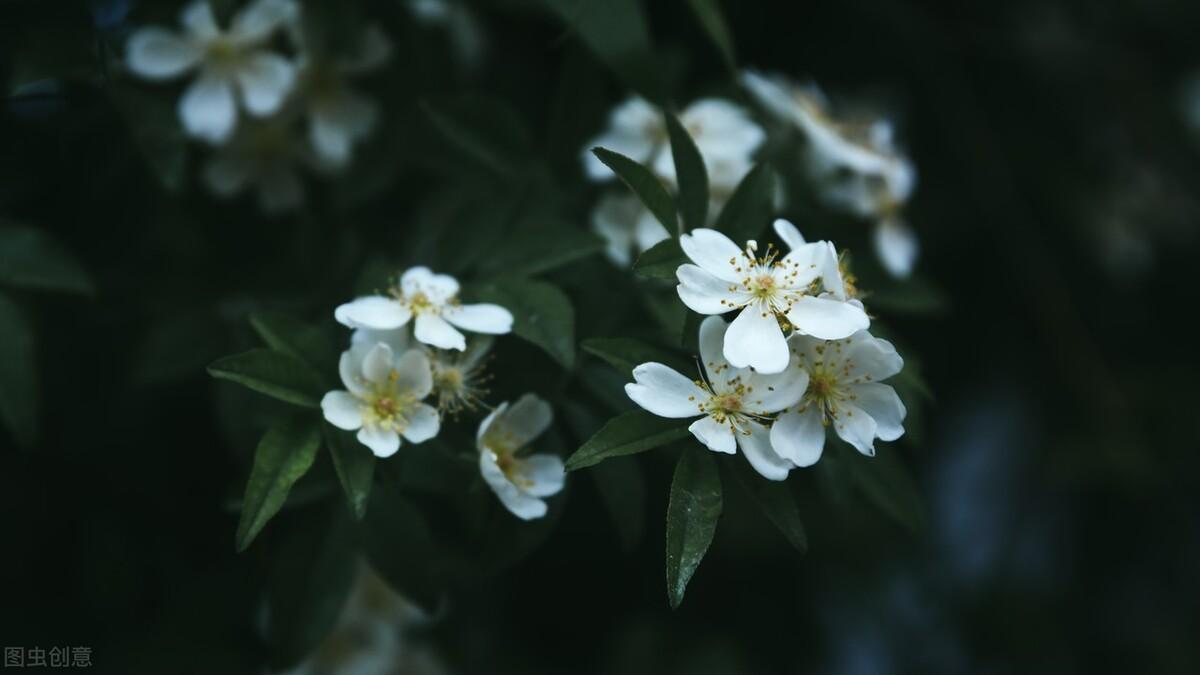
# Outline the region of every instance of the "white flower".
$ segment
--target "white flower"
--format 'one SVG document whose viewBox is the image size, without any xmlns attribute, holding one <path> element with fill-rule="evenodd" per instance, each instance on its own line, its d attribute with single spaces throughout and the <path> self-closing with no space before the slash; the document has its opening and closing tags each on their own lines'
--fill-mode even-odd
<svg viewBox="0 0 1200 675">
<path fill-rule="evenodd" d="M 632 371 L 636 382 L 625 385 L 625 390 L 630 399 L 649 412 L 667 418 L 702 417 L 689 426 L 691 433 L 712 451 L 733 454 L 739 446 L 755 470 L 769 480 L 783 480 L 794 466 L 772 448 L 768 426 L 771 414 L 796 405 L 808 384 L 807 374 L 796 366 L 796 359 L 791 360 L 792 367 L 777 375 L 764 375 L 748 368 L 734 368 L 723 356 L 723 346 L 728 326 L 722 318 L 713 316 L 704 320 L 700 326 L 699 345 L 707 381 L 693 381 L 667 366 L 653 362 L 640 365 Z"/>
<path fill-rule="evenodd" d="M 888 341 L 871 336 L 867 331 L 861 331 L 844 340 L 824 341 L 801 335 L 792 336 L 790 342 L 799 359 L 798 367 L 808 374 L 808 387 L 799 405 L 784 412 L 771 429 L 771 443 L 779 453 L 799 466 L 810 466 L 820 459 L 825 441 L 825 427 L 832 426 L 837 435 L 866 456 L 874 456 L 874 439 L 894 441 L 904 433 L 903 421 L 907 411 L 893 388 L 880 382 L 900 372 L 904 362 Z"/>
<path fill-rule="evenodd" d="M 214 150 L 201 168 L 201 177 L 208 188 L 217 196 L 226 199 L 234 197 L 252 187 L 256 190 L 259 207 L 264 213 L 275 214 L 297 209 L 304 202 L 304 190 L 299 168 L 312 162 L 305 144 L 295 134 L 287 119 L 274 119 L 242 125 L 228 143 Z"/>
<path fill-rule="evenodd" d="M 361 342 L 342 354 L 339 364 L 339 372 L 346 391 L 329 391 L 322 399 L 321 405 L 326 421 L 343 430 L 358 430 L 357 439 L 380 457 L 389 457 L 401 446 L 401 436 L 412 443 L 420 443 L 436 436 L 440 427 L 439 415 L 433 407 L 421 402 L 432 390 L 432 375 L 428 359 L 422 351 L 415 349 L 407 351 L 398 357 L 387 343 L 367 344 Z"/>
<path fill-rule="evenodd" d="M 335 318 L 347 327 L 386 330 L 400 328 L 415 317 L 415 337 L 420 342 L 444 349 L 465 350 L 465 337 L 455 327 L 473 332 L 489 334 L 503 334 L 511 331 L 513 318 L 508 310 L 493 304 L 477 304 L 463 305 L 458 301 L 459 283 L 450 275 L 434 274 L 428 267 L 412 267 L 401 276 L 399 285 L 386 296 L 379 295 L 365 296 L 340 306 L 335 311 Z"/>
<path fill-rule="evenodd" d="M 465 409 L 473 409 L 482 404 L 482 398 L 487 392 L 483 385 L 490 379 L 485 373 L 484 362 L 494 340 L 488 336 L 473 337 L 464 353 L 440 350 L 431 350 L 431 362 L 435 395 L 438 409 L 443 412 L 455 415 Z"/>
<path fill-rule="evenodd" d="M 378 117 L 378 107 L 374 102 L 358 93 L 349 86 L 348 80 L 380 66 L 390 55 L 391 48 L 385 34 L 375 25 L 366 30 L 359 52 L 352 58 L 338 60 L 317 58 L 305 51 L 299 66 L 298 90 L 307 114 L 311 144 L 320 157 L 334 167 L 340 167 L 349 161 L 353 145 L 367 136 L 373 128 Z"/>
<path fill-rule="evenodd" d="M 532 394 L 525 394 L 510 407 L 507 402 L 501 404 L 485 418 L 478 429 L 477 440 L 481 475 L 509 511 L 523 520 L 538 519 L 547 513 L 547 505 L 542 498 L 551 496 L 562 490 L 565 480 L 564 464 L 559 457 L 549 454 L 537 454 L 517 456 L 518 451 L 542 434 L 552 421 L 553 414 L 549 404 Z"/>
<path fill-rule="evenodd" d="M 677 269 L 678 293 L 685 305 L 697 313 L 713 315 L 742 310 L 732 324 L 724 342 L 724 356 L 735 368 L 752 367 L 763 373 L 779 373 L 788 366 L 789 351 L 781 322 L 801 333 L 825 339 L 841 339 L 867 327 L 870 322 L 861 304 L 848 298 L 839 272 L 836 252 L 830 242 L 799 243 L 781 260 L 771 246 L 761 258 L 756 253 L 757 244 L 751 240 L 744 251 L 723 234 L 715 230 L 700 228 L 680 237 L 682 251 L 696 264 L 684 264 Z"/>
<path fill-rule="evenodd" d="M 764 139 L 765 134 L 740 107 L 722 99 L 704 99 L 691 104 L 680 116 L 680 121 L 692 137 L 706 166 L 709 183 L 709 218 L 714 221 L 724 204 L 753 165 L 751 158 Z M 677 189 L 677 180 L 664 117 L 658 109 L 643 99 L 634 97 L 619 105 L 611 114 L 609 129 L 586 145 L 583 154 L 586 173 L 593 180 L 600 181 L 612 179 L 615 175 L 590 151 L 597 146 L 620 153 L 648 166 L 668 188 Z M 635 199 L 609 195 L 598 203 L 592 214 L 592 228 L 608 243 L 607 254 L 618 265 L 629 266 L 631 248 L 641 253 L 669 236 L 665 228 Z"/>
<path fill-rule="evenodd" d="M 606 241 L 606 255 L 619 266 L 628 267 L 632 261 L 631 251 L 642 252 L 671 236 L 666 229 L 635 195 L 614 193 L 603 196 L 592 212 L 592 229 Z"/>
<path fill-rule="evenodd" d="M 807 173 L 820 187 L 819 194 L 829 205 L 875 222 L 874 246 L 881 263 L 893 276 L 904 277 L 910 274 L 919 251 L 915 234 L 898 215 L 916 187 L 916 172 L 912 163 L 895 147 L 893 126 L 887 120 L 877 119 L 864 124 L 854 124 L 836 121 L 830 116 L 828 101 L 815 85 L 794 86 L 781 78 L 764 76 L 748 70 L 741 78 L 747 89 L 774 115 L 792 123 L 802 132 L 808 143 L 805 155 Z"/>
<path fill-rule="evenodd" d="M 197 80 L 189 86 L 179 102 L 179 114 L 189 134 L 216 143 L 228 140 L 236 125 L 237 117 L 236 88 L 245 111 L 257 117 L 271 115 L 280 108 L 295 79 L 295 66 L 285 58 L 263 48 L 277 28 L 295 18 L 298 8 L 292 0 L 257 0 L 236 14 L 228 32 L 219 28 L 207 0 L 196 0 L 185 8 L 181 15 L 183 35 L 158 27 L 145 27 L 132 34 L 127 45 L 127 65 L 134 73 L 151 80 L 172 79 L 192 70 L 199 70 Z"/>
</svg>

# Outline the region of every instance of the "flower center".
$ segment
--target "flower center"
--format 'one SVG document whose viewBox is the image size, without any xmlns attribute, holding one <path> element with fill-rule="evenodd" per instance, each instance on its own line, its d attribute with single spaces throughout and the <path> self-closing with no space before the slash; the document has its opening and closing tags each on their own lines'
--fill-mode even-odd
<svg viewBox="0 0 1200 675">
<path fill-rule="evenodd" d="M 399 375 L 394 369 L 390 374 L 387 382 L 376 386 L 374 391 L 368 396 L 363 414 L 365 424 L 383 429 L 400 432 L 407 428 L 413 404 L 418 401 L 413 393 L 399 391 L 396 385 Z"/>
<path fill-rule="evenodd" d="M 235 41 L 227 37 L 215 37 L 205 47 L 205 61 L 209 67 L 223 74 L 228 74 L 237 69 L 242 60 L 242 50 Z"/>
<path fill-rule="evenodd" d="M 770 299 L 776 293 L 776 284 L 774 279 L 770 274 L 764 273 L 750 280 L 748 284 L 751 294 L 756 298 L 762 300 Z"/>
</svg>

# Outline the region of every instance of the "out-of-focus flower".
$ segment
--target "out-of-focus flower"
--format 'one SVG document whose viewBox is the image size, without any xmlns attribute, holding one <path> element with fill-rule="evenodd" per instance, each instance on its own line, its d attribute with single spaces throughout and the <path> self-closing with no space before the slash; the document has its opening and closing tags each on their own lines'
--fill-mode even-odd
<svg viewBox="0 0 1200 675">
<path fill-rule="evenodd" d="M 412 267 L 402 275 L 399 284 L 386 296 L 379 295 L 365 296 L 340 306 L 335 311 L 335 318 L 347 327 L 386 330 L 401 328 L 415 317 L 414 337 L 421 343 L 444 349 L 466 350 L 466 340 L 458 328 L 472 332 L 490 334 L 504 334 L 511 331 L 513 318 L 508 310 L 493 304 L 461 304 L 458 299 L 459 283 L 450 275 L 434 274 L 427 266 Z"/>
<path fill-rule="evenodd" d="M 741 107 L 721 99 L 702 99 L 692 104 L 680 114 L 680 121 L 694 141 L 705 164 L 709 179 L 710 201 L 709 214 L 714 218 L 753 165 L 751 158 L 766 136 Z M 590 150 L 595 147 L 602 147 L 627 156 L 648 166 L 670 189 L 676 189 L 676 176 L 665 121 L 661 112 L 642 98 L 633 97 L 615 108 L 610 117 L 608 129 L 585 146 L 583 158 L 586 174 L 594 181 L 608 181 L 615 176 Z M 639 202 L 606 197 L 597 206 L 592 216 L 593 228 L 608 244 L 607 254 L 617 265 L 629 265 L 631 248 L 642 252 L 670 235 Z"/>
<path fill-rule="evenodd" d="M 834 119 L 830 114 L 828 100 L 814 84 L 795 85 L 780 77 L 769 77 L 747 70 L 742 77 L 743 84 L 771 114 L 794 125 L 806 139 L 805 165 L 808 175 L 817 185 L 820 197 L 829 205 L 875 223 L 874 248 L 883 266 L 894 276 L 905 277 L 910 274 L 919 252 L 915 234 L 901 217 L 901 211 L 915 189 L 916 173 L 913 164 L 896 148 L 892 124 L 883 118 L 857 123 Z"/>
<path fill-rule="evenodd" d="M 685 305 L 697 313 L 713 315 L 742 310 L 731 325 L 724 343 L 724 357 L 737 368 L 752 367 L 767 374 L 783 372 L 789 362 L 789 351 L 784 332 L 785 328 L 823 339 L 842 339 L 869 326 L 869 319 L 860 303 L 847 297 L 835 250 L 831 242 L 800 243 L 780 259 L 777 250 L 770 246 L 762 257 L 757 254 L 757 243 L 751 240 L 743 251 L 725 235 L 715 230 L 700 228 L 680 237 L 681 248 L 694 264 L 683 264 L 677 269 L 678 293 Z"/>
<path fill-rule="evenodd" d="M 443 27 L 448 35 L 456 57 L 466 66 L 473 67 L 480 63 L 486 47 L 484 33 L 475 14 L 468 5 L 460 0 L 400 0 L 419 22 L 431 27 Z"/>
<path fill-rule="evenodd" d="M 635 383 L 626 384 L 625 390 L 630 399 L 649 412 L 667 418 L 701 417 L 689 426 L 691 433 L 712 451 L 731 454 L 739 447 L 755 470 L 769 480 L 784 480 L 794 465 L 770 446 L 770 415 L 797 404 L 808 385 L 808 374 L 791 359 L 791 367 L 776 375 L 765 375 L 748 368 L 734 368 L 723 354 L 729 327 L 721 317 L 713 316 L 705 319 L 700 326 L 699 345 L 707 380 L 693 381 L 665 365 L 652 362 L 639 365 L 633 372 Z"/>
<path fill-rule="evenodd" d="M 149 80 L 169 80 L 197 69 L 198 77 L 186 90 L 179 103 L 179 113 L 185 128 L 190 134 L 214 143 L 222 143 L 230 137 L 237 125 L 238 98 L 245 110 L 256 118 L 271 115 L 279 110 L 295 81 L 295 66 L 288 59 L 264 48 L 275 31 L 295 18 L 299 8 L 290 0 L 257 0 L 236 14 L 228 31 L 220 29 L 207 0 L 196 0 L 185 8 L 181 16 L 183 35 L 158 27 L 146 27 L 134 32 L 127 44 L 127 64 L 131 71 Z"/>
<path fill-rule="evenodd" d="M 772 427 L 771 442 L 779 454 L 799 466 L 809 466 L 818 461 L 823 451 L 826 427 L 832 426 L 837 435 L 866 456 L 874 456 L 874 438 L 892 442 L 902 436 L 906 409 L 893 388 L 880 382 L 900 372 L 904 362 L 890 342 L 872 336 L 866 331 L 861 331 L 844 340 L 826 341 L 803 335 L 795 335 L 788 341 L 799 360 L 797 368 L 807 373 L 808 388 L 799 404 L 783 413 Z"/>
<path fill-rule="evenodd" d="M 231 198 L 252 187 L 256 190 L 259 207 L 264 213 L 275 214 L 296 209 L 304 202 L 304 190 L 300 168 L 314 163 L 308 148 L 296 134 L 296 130 L 287 118 L 274 118 L 269 120 L 242 125 L 228 143 L 214 150 L 201 169 L 202 180 L 213 193 L 222 198 Z"/>
<path fill-rule="evenodd" d="M 549 404 L 532 394 L 526 394 L 510 406 L 505 401 L 481 422 L 477 435 L 480 471 L 484 479 L 509 511 L 522 520 L 530 520 L 542 517 L 548 512 L 544 499 L 561 491 L 565 482 L 565 469 L 562 461 L 557 455 L 547 454 L 517 455 L 520 451 L 545 431 L 552 421 L 553 414 Z"/>
<path fill-rule="evenodd" d="M 371 26 L 365 31 L 360 49 L 353 57 L 336 59 L 319 55 L 309 50 L 302 50 L 299 60 L 299 75 L 297 83 L 297 97 L 306 112 L 310 142 L 319 157 L 333 167 L 341 167 L 349 161 L 354 144 L 366 137 L 375 126 L 378 116 L 378 107 L 373 101 L 355 91 L 348 82 L 351 78 L 364 74 L 382 65 L 390 55 L 391 48 L 386 36 L 378 26 Z"/>
<path fill-rule="evenodd" d="M 358 344 L 342 354 L 339 364 L 339 372 L 346 390 L 328 392 L 320 402 L 326 421 L 343 430 L 358 430 L 357 439 L 380 457 L 389 457 L 397 451 L 401 444 L 400 436 L 412 443 L 420 443 L 436 436 L 441 426 L 437 409 L 422 402 L 432 391 L 432 374 L 428 358 L 421 350 L 413 349 L 397 356 L 387 343 L 379 343 L 372 345 Z"/>
<path fill-rule="evenodd" d="M 438 408 L 442 412 L 454 415 L 465 409 L 473 409 L 482 404 L 482 397 L 487 393 L 484 385 L 489 378 L 485 373 L 484 362 L 491 348 L 493 340 L 490 336 L 475 336 L 470 341 L 466 350 L 461 353 L 442 350 L 431 350 L 431 361 L 434 391 Z"/>
</svg>

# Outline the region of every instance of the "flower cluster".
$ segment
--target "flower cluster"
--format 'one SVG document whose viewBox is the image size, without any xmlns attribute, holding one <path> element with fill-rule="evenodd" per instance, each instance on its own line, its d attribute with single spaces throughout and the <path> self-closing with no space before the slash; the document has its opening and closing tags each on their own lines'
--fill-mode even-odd
<svg viewBox="0 0 1200 675">
<path fill-rule="evenodd" d="M 126 49 L 126 65 L 131 72 L 150 81 L 168 81 L 195 74 L 178 103 L 179 116 L 186 133 L 214 147 L 201 175 L 205 183 L 217 196 L 232 197 L 253 186 L 263 211 L 277 212 L 297 207 L 304 199 L 298 168 L 304 166 L 323 171 L 337 171 L 350 161 L 353 145 L 371 133 L 378 115 L 375 103 L 353 90 L 348 80 L 383 64 L 390 50 L 383 32 L 373 26 L 366 29 L 353 55 L 333 55 L 312 47 L 304 32 L 300 6 L 293 0 L 255 0 L 233 16 L 229 28 L 221 28 L 207 0 L 195 0 L 181 12 L 182 33 L 152 26 L 139 29 L 130 36 Z M 275 49 L 282 34 L 291 45 L 290 56 Z M 308 125 L 306 134 L 296 127 L 301 119 Z"/>
<path fill-rule="evenodd" d="M 453 414 L 482 405 L 483 361 L 491 345 L 491 336 L 511 332 L 513 317 L 507 309 L 493 304 L 463 304 L 459 299 L 460 284 L 451 276 L 435 273 L 423 266 L 406 270 L 387 294 L 364 296 L 335 308 L 335 319 L 353 330 L 350 348 L 342 354 L 338 368 L 345 389 L 327 392 L 320 403 L 326 420 L 337 428 L 357 432 L 357 439 L 381 459 L 395 454 L 405 440 L 416 445 L 439 435 L 443 414 Z M 512 514 L 526 520 L 543 516 L 548 508 L 543 499 L 562 490 L 565 477 L 562 461 L 555 455 L 528 455 L 524 451 L 550 424 L 554 415 L 548 403 L 529 393 L 510 406 L 504 402 L 490 412 L 478 427 L 476 446 L 481 476 Z M 478 334 L 469 342 L 459 329 Z"/>
<path fill-rule="evenodd" d="M 712 451 L 733 454 L 739 447 L 756 471 L 769 480 L 784 480 L 792 468 L 814 465 L 822 453 L 827 426 L 864 455 L 874 455 L 874 439 L 890 441 L 901 437 L 906 410 L 892 387 L 880 382 L 902 370 L 903 362 L 890 343 L 868 333 L 869 318 L 843 274 L 833 244 L 824 241 L 807 243 L 792 224 L 779 220 L 774 229 L 791 251 L 781 257 L 772 245 L 761 256 L 754 240 L 740 248 L 719 231 L 699 229 L 680 237 L 681 247 L 694 264 L 682 264 L 677 270 L 679 296 L 690 309 L 709 316 L 700 326 L 699 347 L 704 372 L 695 381 L 660 363 L 643 363 L 633 371 L 635 382 L 626 385 L 626 393 L 635 403 L 653 414 L 670 418 L 699 418 L 688 430 Z M 731 325 L 718 315 L 739 311 Z"/>
<path fill-rule="evenodd" d="M 781 77 L 771 77 L 749 71 L 742 74 L 742 83 L 770 114 L 795 128 L 805 140 L 804 163 L 805 172 L 818 188 L 819 195 L 829 206 L 875 223 L 874 245 L 878 258 L 887 271 L 897 277 L 906 277 L 911 273 L 918 251 L 916 235 L 902 218 L 902 209 L 915 188 L 916 174 L 914 165 L 895 147 L 893 125 L 887 119 L 871 119 L 860 122 L 834 119 L 829 112 L 830 107 L 823 93 L 814 84 L 796 85 Z"/>
<path fill-rule="evenodd" d="M 721 99 L 702 99 L 687 107 L 680 115 L 680 121 L 697 146 L 708 173 L 710 196 L 710 214 L 715 217 L 739 183 L 752 168 L 752 156 L 766 138 L 764 133 L 739 106 Z M 584 169 L 589 179 L 599 182 L 611 180 L 614 175 L 590 150 L 598 146 L 622 154 L 648 166 L 667 187 L 676 190 L 677 182 L 665 121 L 659 109 L 642 99 L 633 97 L 612 110 L 608 129 L 587 144 L 583 152 Z M 629 266 L 633 253 L 643 251 L 671 235 L 635 197 L 622 193 L 610 193 L 601 198 L 592 215 L 592 228 L 606 241 L 608 257 L 620 266 Z"/>
</svg>

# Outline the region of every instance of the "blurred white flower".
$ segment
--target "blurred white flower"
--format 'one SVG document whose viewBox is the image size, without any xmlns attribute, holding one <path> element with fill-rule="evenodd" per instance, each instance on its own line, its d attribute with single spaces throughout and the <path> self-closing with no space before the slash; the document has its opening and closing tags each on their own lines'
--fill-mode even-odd
<svg viewBox="0 0 1200 675">
<path fill-rule="evenodd" d="M 810 466 L 820 459 L 824 445 L 826 426 L 832 426 L 837 435 L 865 455 L 874 456 L 874 438 L 886 441 L 896 440 L 904 433 L 903 422 L 907 411 L 893 388 L 880 382 L 900 372 L 904 362 L 890 342 L 872 336 L 865 330 L 843 340 L 827 341 L 796 334 L 788 341 L 799 360 L 798 368 L 807 373 L 808 387 L 800 404 L 783 412 L 772 427 L 771 442 L 779 454 L 799 466 Z"/>
<path fill-rule="evenodd" d="M 256 190 L 259 207 L 264 213 L 275 214 L 296 209 L 304 202 L 304 189 L 300 169 L 314 162 L 305 144 L 295 133 L 295 129 L 287 118 L 274 118 L 264 121 L 241 125 L 230 141 L 224 145 L 214 149 L 201 168 L 201 179 L 216 196 L 229 199 L 252 187 Z"/>
<path fill-rule="evenodd" d="M 563 462 L 558 456 L 550 454 L 535 454 L 518 456 L 518 452 L 543 433 L 552 421 L 553 414 L 549 404 L 532 394 L 525 394 L 511 406 L 506 402 L 497 407 L 481 423 L 476 436 L 481 475 L 508 510 L 523 521 L 543 517 L 548 510 L 544 499 L 561 491 L 565 482 L 565 472 Z"/>
<path fill-rule="evenodd" d="M 295 82 L 295 67 L 288 59 L 264 48 L 276 29 L 295 19 L 299 8 L 290 0 L 257 0 L 237 13 L 228 31 L 220 29 L 207 0 L 197 0 L 186 6 L 181 15 L 183 35 L 158 27 L 146 27 L 133 32 L 127 44 L 126 62 L 131 71 L 149 80 L 168 80 L 197 69 L 198 77 L 186 90 L 179 103 L 179 114 L 188 133 L 214 143 L 221 143 L 228 139 L 236 127 L 238 103 L 252 116 L 263 117 L 278 111 Z"/>
<path fill-rule="evenodd" d="M 401 328 L 415 317 L 414 337 L 420 342 L 439 348 L 463 351 L 466 347 L 465 338 L 458 329 L 487 334 L 504 334 L 511 331 L 513 318 L 509 311 L 495 304 L 461 304 L 458 299 L 459 283 L 450 275 L 434 274 L 427 266 L 412 267 L 403 274 L 397 287 L 391 289 L 388 295 L 363 296 L 340 306 L 335 310 L 335 318 L 347 327 L 386 330 Z"/>
<path fill-rule="evenodd" d="M 915 234 L 899 215 L 915 188 L 916 172 L 912 162 L 896 148 L 892 124 L 883 118 L 860 123 L 835 120 L 830 115 L 828 101 L 815 84 L 795 85 L 780 77 L 770 77 L 751 71 L 742 74 L 743 84 L 769 112 L 799 129 L 806 140 L 805 165 L 808 175 L 817 184 L 819 196 L 829 205 L 859 217 L 872 220 L 877 226 L 873 241 L 879 260 L 890 274 L 902 278 L 910 275 L 918 253 L 918 244 Z"/>
<path fill-rule="evenodd" d="M 346 430 L 358 430 L 357 439 L 379 457 L 390 457 L 401 445 L 401 436 L 412 443 L 420 443 L 436 436 L 441 426 L 436 408 L 420 402 L 432 392 L 432 375 L 429 360 L 421 350 L 411 349 L 398 356 L 387 343 L 356 344 L 342 354 L 339 364 L 339 372 L 346 391 L 330 391 L 322 398 L 321 405 L 325 419 L 336 427 Z"/>
<path fill-rule="evenodd" d="M 752 157 L 766 136 L 741 107 L 722 99 L 703 99 L 692 104 L 680 114 L 680 120 L 695 142 L 705 164 L 709 179 L 710 201 L 709 216 L 714 219 L 742 179 L 753 167 Z M 619 105 L 611 114 L 608 129 L 585 145 L 583 159 L 586 173 L 594 182 L 612 179 L 615 175 L 590 151 L 595 147 L 602 147 L 627 156 L 646 165 L 672 190 L 677 189 L 675 169 L 664 118 L 658 109 L 643 99 L 634 97 Z M 631 250 L 641 252 L 670 235 L 638 201 L 609 196 L 597 204 L 592 217 L 593 229 L 608 243 L 607 254 L 618 265 L 627 266 L 631 260 Z"/>
<path fill-rule="evenodd" d="M 378 106 L 371 100 L 355 91 L 347 81 L 382 65 L 390 55 L 391 48 L 386 36 L 378 26 L 371 26 L 365 32 L 358 53 L 351 58 L 334 59 L 321 57 L 309 50 L 303 50 L 299 60 L 298 95 L 307 115 L 310 141 L 318 156 L 334 167 L 341 167 L 349 161 L 354 144 L 366 137 L 373 129 L 378 117 Z"/>
<path fill-rule="evenodd" d="M 748 368 L 735 368 L 724 358 L 723 349 L 729 327 L 721 317 L 713 316 L 705 319 L 700 326 L 699 345 L 707 380 L 693 381 L 667 366 L 653 362 L 640 365 L 632 371 L 636 382 L 625 385 L 626 394 L 642 408 L 658 416 L 670 418 L 702 417 L 689 426 L 691 433 L 712 451 L 733 454 L 738 446 L 756 471 L 769 480 L 783 480 L 794 466 L 771 446 L 769 429 L 770 415 L 794 405 L 799 401 L 808 384 L 808 374 L 797 366 L 795 356 L 790 359 L 791 367 L 776 375 L 765 375 Z"/>
<path fill-rule="evenodd" d="M 789 351 L 784 332 L 785 327 L 824 339 L 841 339 L 867 327 L 869 319 L 860 303 L 847 296 L 835 249 L 830 242 L 799 243 L 780 260 L 776 249 L 769 245 L 763 257 L 758 255 L 756 242 L 749 241 L 744 251 L 725 235 L 715 230 L 700 228 L 680 237 L 682 251 L 696 264 L 684 264 L 677 269 L 678 293 L 685 305 L 697 313 L 713 315 L 742 309 L 731 325 L 724 344 L 724 357 L 737 368 L 752 367 L 763 373 L 780 373 L 789 365 Z"/>
</svg>

